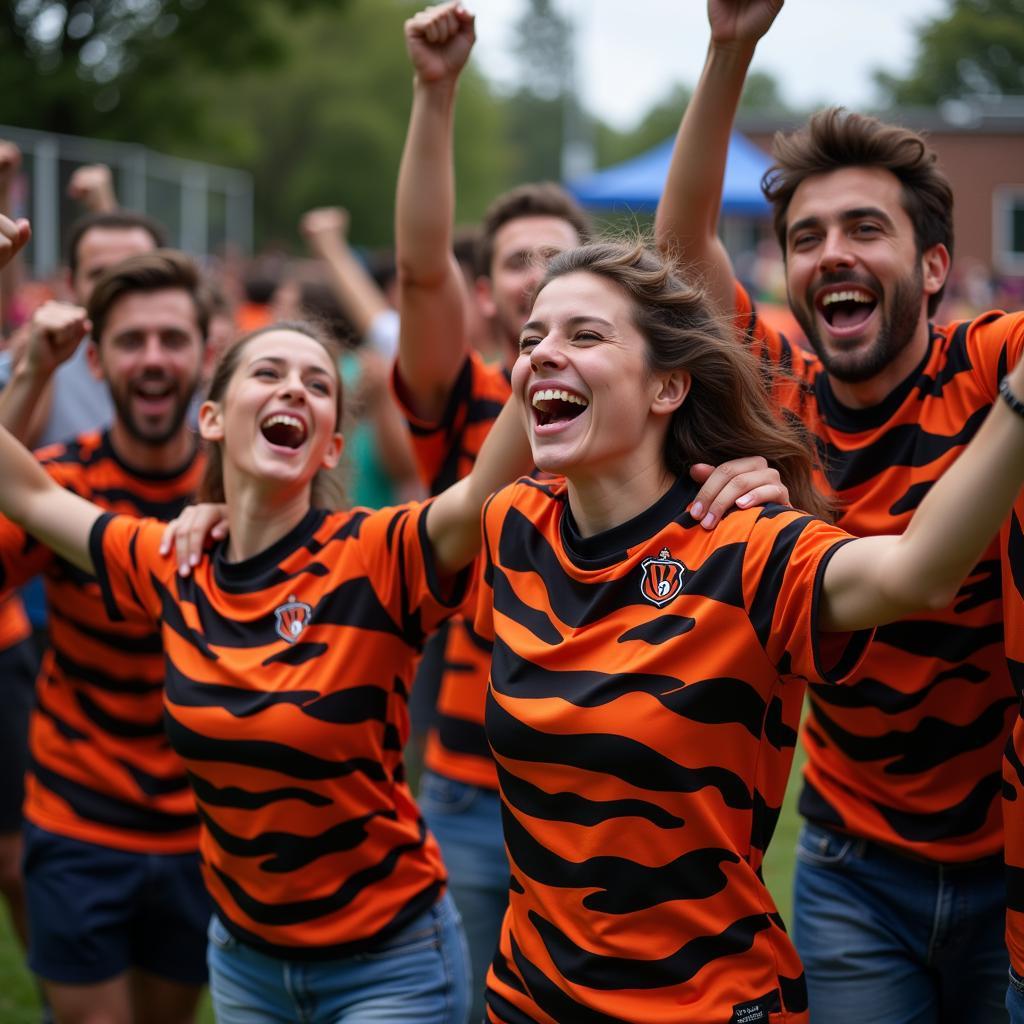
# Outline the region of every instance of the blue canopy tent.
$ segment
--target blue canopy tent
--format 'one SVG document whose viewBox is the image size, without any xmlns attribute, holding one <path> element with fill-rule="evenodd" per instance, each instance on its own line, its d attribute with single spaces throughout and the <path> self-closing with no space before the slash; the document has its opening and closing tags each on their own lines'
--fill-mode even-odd
<svg viewBox="0 0 1024 1024">
<path fill-rule="evenodd" d="M 661 195 L 667 174 L 674 138 L 669 140 L 632 159 L 570 182 L 566 187 L 584 207 L 600 210 L 626 208 L 634 212 L 653 212 Z M 760 179 L 772 162 L 768 156 L 737 132 L 733 132 L 730 141 L 724 184 L 722 210 L 723 215 L 753 216 L 760 217 L 767 214 L 769 208 L 760 190 Z"/>
</svg>

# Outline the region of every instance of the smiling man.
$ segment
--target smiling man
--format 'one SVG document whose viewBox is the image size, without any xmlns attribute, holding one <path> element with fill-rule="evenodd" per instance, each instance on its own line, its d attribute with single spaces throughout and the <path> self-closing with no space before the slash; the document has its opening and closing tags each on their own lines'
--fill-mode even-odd
<svg viewBox="0 0 1024 1024">
<path fill-rule="evenodd" d="M 0 584 L 8 588 L 42 572 L 50 611 L 50 644 L 39 678 L 30 729 L 31 766 L 26 781 L 25 879 L 28 901 L 30 966 L 43 982 L 49 1003 L 59 1024 L 103 1024 L 144 1019 L 162 1024 L 189 1024 L 205 978 L 205 931 L 210 912 L 197 861 L 198 817 L 181 761 L 170 749 L 163 730 L 163 662 L 160 638 L 149 622 L 123 617 L 110 621 L 97 582 L 34 541 L 10 521 L 0 520 Z M 185 418 L 203 366 L 208 316 L 196 267 L 181 253 L 161 249 L 124 260 L 97 278 L 87 308 L 52 302 L 38 312 L 18 375 L 23 399 L 44 388 L 57 367 L 75 351 L 91 324 L 90 368 L 109 388 L 115 414 L 108 430 L 87 433 L 41 450 L 39 457 L 50 474 L 63 485 L 113 511 L 167 519 L 176 516 L 198 485 L 203 462 Z"/>
<path fill-rule="evenodd" d="M 700 83 L 684 116 L 656 223 L 659 243 L 705 279 L 716 301 L 766 363 L 791 374 L 779 384 L 783 403 L 809 426 L 822 457 L 819 484 L 836 496 L 839 524 L 856 535 L 903 533 L 920 500 L 973 436 L 999 392 L 999 380 L 1024 349 L 1024 315 L 993 312 L 942 327 L 932 322 L 943 293 L 953 251 L 952 191 L 923 138 L 906 129 L 838 109 L 820 111 L 798 132 L 775 139 L 775 163 L 763 182 L 784 256 L 790 306 L 814 350 L 810 355 L 762 322 L 735 277 L 716 230 L 729 135 L 753 50 L 782 7 L 781 0 L 710 0 L 711 43 Z M 851 686 L 812 686 L 804 739 L 808 759 L 799 807 L 807 822 L 799 841 L 794 896 L 794 938 L 805 967 L 812 1019 L 837 1024 L 929 1024 L 943 1021 L 1004 1022 L 1008 959 L 1003 939 L 1005 892 L 999 860 L 1003 845 L 1000 763 L 1016 704 L 1004 659 L 999 553 L 993 545 L 948 609 L 883 627 Z"/>
</svg>

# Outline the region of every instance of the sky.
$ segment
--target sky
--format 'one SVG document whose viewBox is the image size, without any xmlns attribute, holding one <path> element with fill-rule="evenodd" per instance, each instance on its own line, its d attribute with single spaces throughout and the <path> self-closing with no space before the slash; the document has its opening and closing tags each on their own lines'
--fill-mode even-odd
<svg viewBox="0 0 1024 1024">
<path fill-rule="evenodd" d="M 837 102 L 855 108 L 872 106 L 877 100 L 871 72 L 878 67 L 902 75 L 915 55 L 916 27 L 948 10 L 949 0 L 788 0 L 767 36 L 761 41 L 751 69 L 770 72 L 780 81 L 784 101 L 799 108 Z M 586 107 L 619 129 L 632 127 L 652 104 L 664 96 L 675 81 L 694 85 L 701 69 L 709 35 L 705 0 L 554 0 L 561 11 L 573 17 L 577 26 L 577 75 Z M 464 0 L 475 14 L 478 40 L 475 55 L 479 67 L 497 82 L 509 82 L 515 66 L 506 54 L 513 27 L 525 0 Z"/>
</svg>

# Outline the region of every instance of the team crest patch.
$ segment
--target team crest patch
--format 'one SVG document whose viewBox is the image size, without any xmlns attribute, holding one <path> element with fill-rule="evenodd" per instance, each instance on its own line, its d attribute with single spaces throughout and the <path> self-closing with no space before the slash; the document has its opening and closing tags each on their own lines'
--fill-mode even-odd
<svg viewBox="0 0 1024 1024">
<path fill-rule="evenodd" d="M 644 559 L 641 564 L 642 571 L 640 585 L 641 592 L 645 599 L 661 608 L 678 596 L 682 589 L 685 567 L 681 562 L 672 558 L 668 548 L 662 548 L 658 556 Z"/>
<path fill-rule="evenodd" d="M 294 644 L 299 638 L 311 619 L 312 609 L 307 603 L 297 601 L 295 595 L 291 595 L 288 601 L 275 609 L 276 625 L 276 630 L 279 636 L 290 644 Z"/>
</svg>

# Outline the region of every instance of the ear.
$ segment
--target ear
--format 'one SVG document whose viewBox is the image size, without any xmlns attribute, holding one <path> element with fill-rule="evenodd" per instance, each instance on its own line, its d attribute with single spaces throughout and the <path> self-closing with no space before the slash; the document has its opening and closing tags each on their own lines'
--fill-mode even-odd
<svg viewBox="0 0 1024 1024">
<path fill-rule="evenodd" d="M 322 467 L 328 470 L 332 470 L 338 465 L 344 446 L 344 438 L 340 432 L 335 432 L 332 436 L 330 442 L 325 451 L 322 461 Z"/>
<path fill-rule="evenodd" d="M 86 359 L 90 372 L 95 379 L 101 381 L 105 381 L 105 376 L 99 351 L 97 344 L 90 338 L 86 343 Z"/>
<path fill-rule="evenodd" d="M 951 258 L 948 250 L 944 244 L 939 243 L 926 250 L 922 255 L 922 268 L 923 290 L 926 295 L 930 296 L 936 294 L 945 284 L 951 265 Z"/>
<path fill-rule="evenodd" d="M 214 401 L 206 400 L 201 405 L 198 412 L 198 419 L 199 433 L 203 440 L 214 442 L 223 441 L 224 436 L 222 410 L 220 403 Z"/>
<path fill-rule="evenodd" d="M 493 319 L 496 313 L 496 306 L 493 295 L 493 289 L 491 279 L 486 276 L 480 276 L 475 279 L 474 288 L 477 302 L 483 316 L 488 320 Z"/>
<path fill-rule="evenodd" d="M 674 370 L 656 376 L 656 388 L 651 405 L 651 412 L 660 415 L 671 415 L 682 405 L 690 388 L 692 379 L 690 373 L 684 370 Z"/>
</svg>

